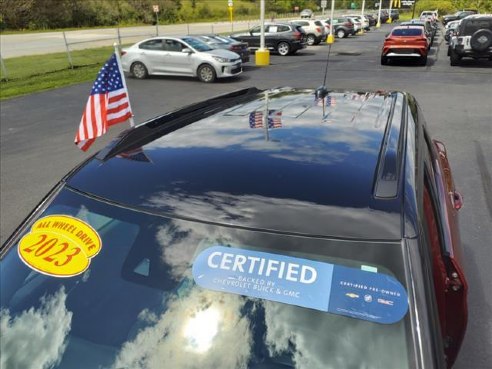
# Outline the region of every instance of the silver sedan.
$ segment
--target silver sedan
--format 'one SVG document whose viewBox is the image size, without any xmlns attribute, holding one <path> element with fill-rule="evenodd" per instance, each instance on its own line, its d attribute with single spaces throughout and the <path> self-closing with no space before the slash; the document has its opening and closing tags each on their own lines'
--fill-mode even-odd
<svg viewBox="0 0 492 369">
<path fill-rule="evenodd" d="M 205 43 L 193 37 L 184 36 L 182 37 L 156 37 L 144 40 L 122 50 L 121 57 L 123 71 L 131 73 L 135 78 L 143 79 L 150 75 L 190 76 L 197 77 L 204 82 L 213 82 L 218 78 L 233 77 L 242 73 L 242 63 L 239 55 L 228 50 L 211 48 Z"/>
</svg>

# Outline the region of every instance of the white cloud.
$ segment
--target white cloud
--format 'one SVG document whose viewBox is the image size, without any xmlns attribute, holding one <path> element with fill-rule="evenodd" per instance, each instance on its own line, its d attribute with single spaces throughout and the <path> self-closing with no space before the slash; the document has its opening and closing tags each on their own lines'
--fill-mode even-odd
<svg viewBox="0 0 492 369">
<path fill-rule="evenodd" d="M 189 291 L 187 296 L 181 296 L 169 302 L 166 311 L 159 316 L 155 324 L 141 330 L 133 340 L 124 344 L 112 368 L 153 369 L 160 369 L 164 366 L 183 369 L 209 369 L 224 368 L 245 369 L 251 355 L 251 333 L 249 327 L 249 320 L 241 314 L 244 299 L 238 295 L 220 294 L 205 290 L 195 286 Z"/>
<path fill-rule="evenodd" d="M 403 322 L 393 325 L 386 325 L 374 323 L 287 305 L 264 301 L 265 313 L 265 321 L 267 326 L 266 343 L 272 356 L 277 356 L 282 353 L 292 350 L 292 354 L 296 369 L 329 369 L 350 368 L 369 369 L 392 368 L 404 368 L 407 361 L 406 342 Z"/>
<path fill-rule="evenodd" d="M 0 360 L 0 367 L 7 369 L 45 369 L 53 367 L 61 360 L 66 347 L 66 339 L 71 327 L 72 312 L 68 311 L 65 306 L 66 294 L 63 288 L 53 295 L 43 297 L 39 309 L 31 308 L 16 316 L 11 316 L 9 310 L 0 310 L 0 319 L 1 336 L 0 345 L 1 351 Z"/>
</svg>

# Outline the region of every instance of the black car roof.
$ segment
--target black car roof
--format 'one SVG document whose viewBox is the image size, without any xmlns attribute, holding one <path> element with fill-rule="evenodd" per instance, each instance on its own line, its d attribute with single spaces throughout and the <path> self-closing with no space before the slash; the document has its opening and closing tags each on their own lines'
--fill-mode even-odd
<svg viewBox="0 0 492 369">
<path fill-rule="evenodd" d="M 129 130 L 66 180 L 70 187 L 119 204 L 165 215 L 248 228 L 259 228 L 273 231 L 345 238 L 372 239 L 401 239 L 401 193 L 403 126 L 402 105 L 406 95 L 395 92 L 330 91 L 324 99 L 316 101 L 313 90 L 282 88 L 268 91 L 268 108 L 274 128 L 254 128 L 255 118 L 265 111 L 265 93 L 254 88 L 203 102 L 156 118 Z"/>
</svg>

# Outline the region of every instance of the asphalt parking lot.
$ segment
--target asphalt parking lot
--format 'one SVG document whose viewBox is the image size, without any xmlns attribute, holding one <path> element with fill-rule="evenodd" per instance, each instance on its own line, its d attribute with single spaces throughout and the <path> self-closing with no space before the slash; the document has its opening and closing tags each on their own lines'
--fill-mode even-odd
<svg viewBox="0 0 492 369">
<path fill-rule="evenodd" d="M 461 235 L 465 250 L 465 268 L 469 285 L 469 324 L 463 347 L 455 368 L 489 368 L 492 361 L 492 295 L 488 292 L 492 283 L 492 231 L 492 164 L 492 62 L 467 60 L 459 67 L 451 67 L 446 52 L 446 45 L 440 33 L 431 50 L 426 67 L 407 62 L 384 66 L 380 66 L 380 52 L 384 36 L 392 26 L 384 24 L 381 29 L 371 31 L 365 35 L 336 41 L 330 50 L 326 86 L 330 89 L 379 90 L 404 90 L 413 94 L 420 103 L 432 135 L 446 144 L 457 187 L 464 195 L 465 204 L 461 212 Z M 111 130 L 108 135 L 98 140 L 88 153 L 81 152 L 73 143 L 74 138 L 92 83 L 86 83 L 74 86 L 5 101 L 1 105 L 0 146 L 1 168 L 1 239 L 2 243 L 58 180 L 77 164 L 95 152 L 127 126 L 121 125 Z M 156 77 L 146 80 L 127 79 L 127 83 L 136 122 L 141 122 L 158 115 L 213 96 L 246 87 L 270 88 L 283 86 L 315 88 L 322 84 L 329 50 L 328 45 L 322 44 L 304 49 L 293 56 L 283 57 L 272 54 L 270 66 L 261 68 L 254 65 L 254 58 L 244 66 L 244 73 L 235 79 L 220 81 L 214 84 L 205 84 L 190 78 Z"/>
</svg>

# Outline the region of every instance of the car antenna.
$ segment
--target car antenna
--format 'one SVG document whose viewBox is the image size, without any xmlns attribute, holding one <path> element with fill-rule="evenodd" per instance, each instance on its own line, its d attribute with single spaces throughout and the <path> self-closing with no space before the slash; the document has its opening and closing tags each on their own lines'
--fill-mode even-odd
<svg viewBox="0 0 492 369">
<path fill-rule="evenodd" d="M 316 89 L 315 94 L 315 98 L 318 99 L 316 100 L 325 98 L 328 94 L 328 90 L 326 86 L 326 82 L 328 67 L 332 44 L 329 44 L 329 48 L 328 50 L 325 68 L 325 72 L 324 77 L 323 84 Z"/>
</svg>

